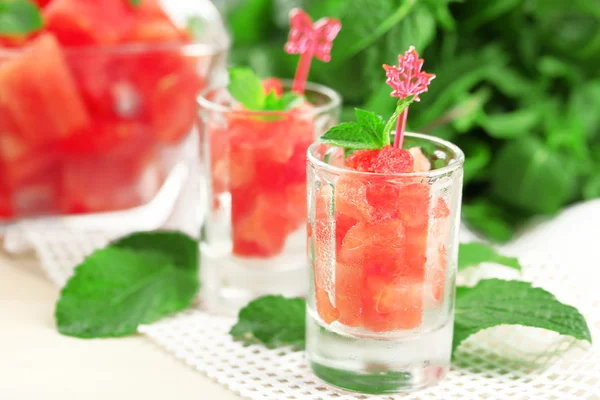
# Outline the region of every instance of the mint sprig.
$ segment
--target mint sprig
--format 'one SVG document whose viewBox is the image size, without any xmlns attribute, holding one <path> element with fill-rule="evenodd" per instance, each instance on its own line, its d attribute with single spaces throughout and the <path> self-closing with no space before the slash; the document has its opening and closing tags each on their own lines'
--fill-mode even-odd
<svg viewBox="0 0 600 400">
<path fill-rule="evenodd" d="M 265 296 L 251 302 L 240 311 L 238 321 L 230 331 L 231 335 L 248 343 L 259 342 L 269 346 L 291 345 L 300 349 L 304 347 L 304 338 L 306 305 L 304 299 L 299 298 L 289 299 L 282 296 Z"/>
<path fill-rule="evenodd" d="M 355 150 L 374 149 L 379 149 L 391 144 L 391 132 L 396 122 L 399 115 L 414 101 L 415 96 L 412 96 L 399 100 L 395 111 L 391 118 L 384 124 L 383 119 L 375 113 L 360 109 L 355 109 L 357 122 L 350 122 L 342 123 L 331 128 L 320 138 L 320 142 L 343 148 L 349 151 Z"/>
<path fill-rule="evenodd" d="M 105 248 L 94 252 L 79 265 L 63 290 L 56 306 L 55 317 L 59 332 L 65 335 L 86 338 L 118 337 L 135 333 L 140 324 L 153 322 L 167 315 L 184 309 L 190 306 L 199 288 L 197 242 L 186 235 L 175 232 L 137 233 L 115 242 Z"/>
<path fill-rule="evenodd" d="M 374 113 L 359 109 L 355 109 L 358 122 L 352 122 L 342 123 L 331 128 L 321 137 L 321 141 L 335 146 L 350 149 L 375 149 L 382 148 L 386 144 L 382 134 L 384 125 L 382 119 Z"/>
<path fill-rule="evenodd" d="M 304 97 L 292 92 L 287 92 L 278 97 L 273 90 L 266 95 L 263 86 L 262 81 L 251 69 L 240 67 L 238 68 L 229 68 L 229 82 L 228 89 L 233 98 L 241 104 L 248 110 L 253 111 L 287 111 L 303 103 Z"/>
<path fill-rule="evenodd" d="M 15 37 L 26 36 L 43 28 L 43 20 L 38 6 L 32 2 L 27 0 L 0 0 L 0 36 Z"/>
</svg>

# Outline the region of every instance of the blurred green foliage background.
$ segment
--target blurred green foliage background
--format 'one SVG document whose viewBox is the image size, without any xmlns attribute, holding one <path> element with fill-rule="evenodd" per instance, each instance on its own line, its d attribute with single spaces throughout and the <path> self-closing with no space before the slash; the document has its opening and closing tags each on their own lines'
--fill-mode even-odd
<svg viewBox="0 0 600 400">
<path fill-rule="evenodd" d="M 332 16 L 341 19 L 343 28 L 335 42 L 330 63 L 313 62 L 310 80 L 333 87 L 344 96 L 344 119 L 352 119 L 354 106 L 376 111 L 386 118 L 393 112 L 395 102 L 386 83 L 382 63 L 397 64 L 397 56 L 413 44 L 425 60 L 424 69 L 437 75 L 421 102 L 412 105 L 408 125 L 409 130 L 428 133 L 453 141 L 463 148 L 467 156 L 463 216 L 470 225 L 496 241 L 508 241 L 519 226 L 533 215 L 554 214 L 570 202 L 600 197 L 600 1 L 592 0 L 235 0 L 226 3 L 222 10 L 234 39 L 231 64 L 252 66 L 261 76 L 293 77 L 297 58 L 283 52 L 288 30 L 288 11 L 295 6 L 303 7 L 313 18 Z"/>
</svg>

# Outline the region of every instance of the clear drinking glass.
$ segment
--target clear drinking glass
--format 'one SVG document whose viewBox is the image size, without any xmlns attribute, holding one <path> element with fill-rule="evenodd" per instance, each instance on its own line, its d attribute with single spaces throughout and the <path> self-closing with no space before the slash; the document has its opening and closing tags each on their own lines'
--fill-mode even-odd
<svg viewBox="0 0 600 400">
<path fill-rule="evenodd" d="M 201 154 L 206 177 L 202 191 L 207 196 L 200 248 L 201 254 L 203 297 L 206 307 L 212 311 L 228 314 L 233 313 L 259 295 L 278 293 L 294 296 L 306 294 L 306 151 L 312 142 L 338 121 L 341 99 L 336 92 L 324 86 L 309 83 L 305 95 L 307 103 L 290 111 L 276 112 L 262 112 L 246 111 L 233 104 L 229 93 L 224 89 L 211 90 L 200 96 Z M 292 85 L 287 81 L 283 86 L 288 88 Z"/>
<path fill-rule="evenodd" d="M 166 39 L 109 45 L 62 46 L 49 34 L 31 48 L 0 48 L 0 208 L 0 237 L 4 228 L 24 218 L 45 221 L 48 217 L 82 229 L 113 229 L 117 226 L 131 230 L 156 229 L 167 220 L 197 160 L 196 101 L 198 94 L 224 73 L 228 44 L 218 28 L 223 24 L 214 7 L 207 1 L 200 1 L 204 6 L 192 14 L 195 22 L 203 24 L 204 32 L 193 42 L 179 42 Z M 190 12 L 179 0 L 179 8 L 172 10 L 180 23 L 184 23 Z M 148 32 L 159 35 L 170 32 L 167 24 L 154 26 L 150 22 Z M 177 6 L 174 0 L 169 6 Z"/>
<path fill-rule="evenodd" d="M 310 288 L 307 300 L 307 334 L 306 351 L 309 364 L 318 377 L 331 384 L 348 390 L 369 393 L 390 393 L 414 390 L 435 384 L 446 374 L 450 365 L 458 242 L 464 155 L 458 147 L 441 139 L 419 134 L 406 134 L 405 147 L 419 146 L 432 164 L 431 171 L 399 174 L 377 174 L 344 169 L 344 150 L 315 142 L 308 150 L 308 256 L 311 267 Z"/>
</svg>

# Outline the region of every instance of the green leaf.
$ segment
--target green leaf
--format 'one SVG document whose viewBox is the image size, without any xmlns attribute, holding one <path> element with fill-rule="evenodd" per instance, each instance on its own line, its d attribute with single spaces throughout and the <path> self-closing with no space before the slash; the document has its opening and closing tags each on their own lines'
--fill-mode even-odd
<svg viewBox="0 0 600 400">
<path fill-rule="evenodd" d="M 304 97 L 293 92 L 284 92 L 280 98 L 281 110 L 289 110 L 294 108 L 304 103 Z"/>
<path fill-rule="evenodd" d="M 234 338 L 248 342 L 258 341 L 268 346 L 275 346 L 290 345 L 300 349 L 304 348 L 305 342 L 305 329 L 306 307 L 304 299 L 300 298 L 285 298 L 281 296 L 264 296 L 251 302 L 239 312 L 238 321 L 229 332 Z"/>
<path fill-rule="evenodd" d="M 520 271 L 522 268 L 517 258 L 504 256 L 498 253 L 494 248 L 482 243 L 472 242 L 473 243 L 460 244 L 459 250 L 458 269 L 459 271 L 470 267 L 477 266 L 483 263 L 491 263 L 500 264 Z"/>
<path fill-rule="evenodd" d="M 431 70 L 436 72 L 436 80 L 429 87 L 427 95 L 422 97 L 418 114 L 411 113 L 411 120 L 418 126 L 432 125 L 436 126 L 442 123 L 452 121 L 455 116 L 455 110 L 459 102 L 464 101 L 465 95 L 475 88 L 507 63 L 507 53 L 497 46 L 490 45 L 475 53 L 465 52 L 460 56 L 449 60 L 437 68 L 433 66 Z"/>
<path fill-rule="evenodd" d="M 520 98 L 530 96 L 534 89 L 534 83 L 529 79 L 525 77 L 517 70 L 512 69 L 507 66 L 501 68 L 491 69 L 487 74 L 486 81 L 489 82 L 504 95 L 513 98 Z"/>
<path fill-rule="evenodd" d="M 357 122 L 360 126 L 364 134 L 370 136 L 375 142 L 381 145 L 378 147 L 382 147 L 386 144 L 389 144 L 386 137 L 383 136 L 383 132 L 384 124 L 382 118 L 373 112 L 367 111 L 360 109 L 355 110 Z"/>
<path fill-rule="evenodd" d="M 499 1 L 478 0 L 469 2 L 468 12 L 470 16 L 463 22 L 465 26 L 468 30 L 473 30 L 486 23 L 487 22 L 498 19 L 502 15 L 507 13 L 521 4 L 523 0 L 503 0 Z"/>
<path fill-rule="evenodd" d="M 377 149 L 382 147 L 379 141 L 363 131 L 362 127 L 356 122 L 348 122 L 340 124 L 329 129 L 325 134 L 321 136 L 320 141 L 331 145 L 348 149 Z"/>
<path fill-rule="evenodd" d="M 591 335 L 585 319 L 574 307 L 561 303 L 550 293 L 540 288 L 534 288 L 529 282 L 511 281 L 506 281 L 495 279 L 481 281 L 473 288 L 461 287 L 457 288 L 453 345 L 454 350 L 470 336 L 482 330 L 501 325 L 520 325 L 547 329 L 582 340 L 592 341 Z"/>
<path fill-rule="evenodd" d="M 379 0 L 374 4 L 373 0 L 356 0 L 346 3 L 345 8 L 336 10 L 339 14 L 329 16 L 340 18 L 342 23 L 343 27 L 334 43 L 332 51 L 332 65 L 341 65 L 375 42 L 379 38 L 386 34 L 393 27 L 408 16 L 417 2 L 416 0 L 407 0 L 399 3 L 395 0 Z M 365 11 L 369 13 L 365 18 Z M 404 51 L 399 48 L 399 52 Z"/>
<path fill-rule="evenodd" d="M 15 37 L 25 36 L 41 29 L 44 25 L 40 11 L 37 5 L 30 1 L 26 0 L 0 0 L 0 36 Z"/>
<path fill-rule="evenodd" d="M 142 0 L 129 0 L 130 4 L 137 7 L 140 5 Z"/>
<path fill-rule="evenodd" d="M 359 109 L 355 109 L 357 122 L 342 123 L 329 129 L 320 139 L 322 142 L 348 149 L 377 149 L 381 148 L 389 143 L 389 135 L 384 134 L 384 127 L 382 118 L 375 113 Z"/>
<path fill-rule="evenodd" d="M 247 109 L 250 110 L 256 111 L 264 109 L 266 98 L 261 80 L 250 68 L 230 68 L 229 73 L 230 83 L 229 81 L 228 89 L 232 96 Z"/>
<path fill-rule="evenodd" d="M 272 90 L 266 95 L 263 111 L 286 111 L 291 109 L 302 104 L 304 100 L 304 97 L 293 92 L 286 92 L 281 95 L 283 96 L 278 96 L 274 90 Z M 278 119 L 281 117 L 275 116 L 266 116 L 262 118 L 274 119 Z"/>
<path fill-rule="evenodd" d="M 487 87 L 483 87 L 472 94 L 468 93 L 462 97 L 457 106 L 452 112 L 452 124 L 456 131 L 463 133 L 467 132 L 473 128 L 485 116 L 484 107 L 492 96 L 491 90 Z"/>
<path fill-rule="evenodd" d="M 281 107 L 280 100 L 275 91 L 271 91 L 266 96 L 263 108 L 266 111 L 280 111 Z"/>
<path fill-rule="evenodd" d="M 420 2 L 417 2 L 409 14 L 404 17 L 401 22 L 394 25 L 382 39 L 382 45 L 384 50 L 383 61 L 389 64 L 397 65 L 398 61 L 398 55 L 404 52 L 412 45 L 419 51 L 425 50 L 435 37 L 436 31 L 436 23 L 435 16 L 428 7 Z"/>
<path fill-rule="evenodd" d="M 75 270 L 74 274 L 62 291 L 56 307 L 55 316 L 59 332 L 65 335 L 86 338 L 119 337 L 135 333 L 139 325 L 153 322 L 165 316 L 190 306 L 198 289 L 198 279 L 197 268 L 183 268 L 171 258 L 161 251 L 143 251 L 113 246 L 95 252 L 84 260 Z"/>
<path fill-rule="evenodd" d="M 574 197 L 576 186 L 576 173 L 570 161 L 557 153 L 552 152 L 538 140 L 531 137 L 524 137 L 506 144 L 499 152 L 493 166 L 492 190 L 495 196 L 507 203 L 516 207 L 536 213 L 554 213 Z"/>
<path fill-rule="evenodd" d="M 525 108 L 509 113 L 486 115 L 482 121 L 483 126 L 490 136 L 500 139 L 509 139 L 522 137 L 531 134 L 533 129 L 540 121 L 542 117 L 540 108 Z"/>
<path fill-rule="evenodd" d="M 456 22 L 449 9 L 450 3 L 460 1 L 462 0 L 426 0 L 427 6 L 431 8 L 434 15 L 439 24 L 441 25 L 444 30 L 451 31 L 456 28 Z"/>
<path fill-rule="evenodd" d="M 120 248 L 134 250 L 140 252 L 148 252 L 159 253 L 166 257 L 170 258 L 178 268 L 195 272 L 198 268 L 199 263 L 198 248 L 198 241 L 183 233 L 174 231 L 156 231 L 154 232 L 147 232 L 135 233 L 112 242 L 110 246 Z"/>
</svg>

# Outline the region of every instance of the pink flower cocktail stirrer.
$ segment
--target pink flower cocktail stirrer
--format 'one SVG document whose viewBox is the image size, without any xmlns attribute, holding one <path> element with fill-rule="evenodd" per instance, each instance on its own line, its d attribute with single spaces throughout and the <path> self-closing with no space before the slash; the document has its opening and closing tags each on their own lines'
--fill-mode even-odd
<svg viewBox="0 0 600 400">
<path fill-rule="evenodd" d="M 393 90 L 390 96 L 402 99 L 415 95 L 414 101 L 420 102 L 419 94 L 426 92 L 431 81 L 435 78 L 435 74 L 429 74 L 421 70 L 424 60 L 419 58 L 418 54 L 412 45 L 405 53 L 398 56 L 399 67 L 383 65 L 387 78 L 386 83 L 391 86 Z M 398 117 L 396 128 L 396 133 L 394 143 L 394 147 L 401 148 L 403 144 L 403 140 L 408 114 L 408 106 Z"/>
<path fill-rule="evenodd" d="M 286 52 L 290 54 L 300 54 L 300 57 L 293 84 L 292 91 L 303 95 L 313 56 L 324 62 L 329 62 L 331 58 L 332 43 L 335 38 L 341 29 L 341 22 L 333 18 L 323 18 L 319 20 L 313 25 L 312 19 L 307 13 L 300 9 L 293 9 L 290 13 L 290 30 L 288 41 L 284 47 Z"/>
</svg>

